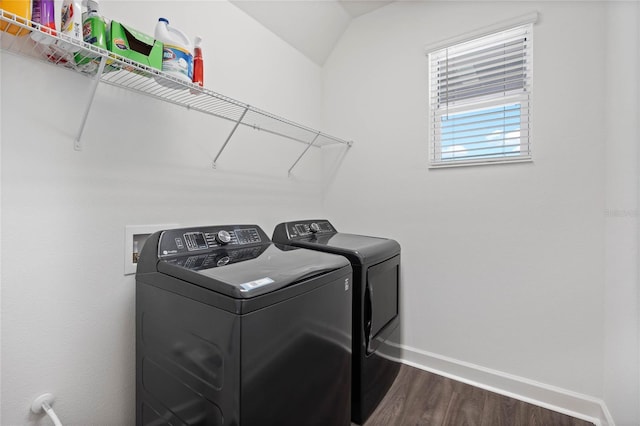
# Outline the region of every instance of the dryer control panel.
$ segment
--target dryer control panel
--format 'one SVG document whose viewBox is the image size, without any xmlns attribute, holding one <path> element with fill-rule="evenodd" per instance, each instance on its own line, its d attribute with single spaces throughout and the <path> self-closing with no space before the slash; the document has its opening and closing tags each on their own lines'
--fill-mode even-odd
<svg viewBox="0 0 640 426">
<path fill-rule="evenodd" d="M 336 229 L 331 225 L 329 221 L 324 219 L 320 219 L 318 220 L 308 220 L 284 223 L 277 226 L 275 232 L 279 234 L 286 233 L 286 237 L 285 240 L 296 239 L 296 238 L 307 237 L 314 235 L 328 235 L 337 233 Z M 285 235 L 281 235 L 279 236 L 284 237 Z M 282 240 L 281 237 L 278 241 Z"/>
<path fill-rule="evenodd" d="M 170 256 L 181 255 L 221 248 L 230 246 L 235 248 L 256 245 L 268 244 L 271 241 L 261 228 L 256 225 L 228 225 L 224 226 L 211 226 L 191 228 L 174 229 L 163 231 L 160 237 L 158 245 L 158 258 Z"/>
</svg>

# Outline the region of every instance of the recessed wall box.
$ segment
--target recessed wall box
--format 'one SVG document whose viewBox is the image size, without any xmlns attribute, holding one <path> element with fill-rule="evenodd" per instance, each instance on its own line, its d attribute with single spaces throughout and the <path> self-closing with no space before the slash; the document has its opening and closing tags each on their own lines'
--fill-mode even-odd
<svg viewBox="0 0 640 426">
<path fill-rule="evenodd" d="M 129 225 L 125 227 L 124 256 L 124 275 L 128 275 L 135 274 L 137 266 L 137 261 L 139 254 L 143 247 L 149 235 L 155 232 L 179 227 L 179 224 L 156 224 L 154 225 Z"/>
</svg>

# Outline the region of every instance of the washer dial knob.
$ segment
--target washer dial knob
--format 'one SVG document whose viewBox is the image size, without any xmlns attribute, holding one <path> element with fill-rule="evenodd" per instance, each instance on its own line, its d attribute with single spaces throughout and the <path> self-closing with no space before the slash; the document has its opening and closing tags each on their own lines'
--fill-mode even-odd
<svg viewBox="0 0 640 426">
<path fill-rule="evenodd" d="M 310 224 L 310 228 L 309 228 L 312 233 L 316 233 L 321 230 L 318 224 L 314 222 Z"/>
<path fill-rule="evenodd" d="M 229 232 L 228 232 L 224 230 L 219 230 L 221 231 L 218 231 L 215 238 L 218 243 L 222 245 L 228 244 L 231 240 L 231 236 L 230 236 Z"/>
</svg>

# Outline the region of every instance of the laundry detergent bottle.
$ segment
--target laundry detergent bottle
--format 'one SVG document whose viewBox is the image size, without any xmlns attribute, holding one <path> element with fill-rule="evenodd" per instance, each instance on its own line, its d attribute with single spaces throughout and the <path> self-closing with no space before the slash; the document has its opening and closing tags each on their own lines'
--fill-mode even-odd
<svg viewBox="0 0 640 426">
<path fill-rule="evenodd" d="M 55 10 L 54 0 L 33 0 L 32 17 L 33 22 L 40 24 L 40 30 L 34 30 L 31 34 L 31 38 L 38 43 L 49 45 L 53 43 L 55 39 L 46 35 L 47 34 L 56 35 Z"/>
<path fill-rule="evenodd" d="M 16 20 L 21 23 L 27 23 L 23 19 L 30 20 L 32 16 L 32 0 L 26 0 L 22 1 L 14 0 L 0 0 L 0 9 L 11 14 L 16 14 Z M 30 33 L 29 31 L 16 25 L 10 25 L 4 21 L 0 21 L 0 31 L 9 33 L 13 35 L 24 36 Z"/>
<path fill-rule="evenodd" d="M 155 39 L 162 42 L 164 46 L 163 50 L 162 71 L 187 83 L 191 83 L 193 75 L 193 58 L 191 44 L 187 35 L 178 29 L 169 25 L 169 21 L 165 18 L 160 18 L 155 29 Z M 158 83 L 179 89 L 179 85 L 171 82 L 170 80 L 159 78 Z"/>
<path fill-rule="evenodd" d="M 60 33 L 65 35 L 79 42 L 82 41 L 82 2 L 79 0 L 64 0 L 62 4 L 61 13 L 61 18 Z M 74 44 L 60 40 L 57 41 L 59 47 L 70 52 L 76 52 L 81 49 L 80 45 Z"/>
</svg>

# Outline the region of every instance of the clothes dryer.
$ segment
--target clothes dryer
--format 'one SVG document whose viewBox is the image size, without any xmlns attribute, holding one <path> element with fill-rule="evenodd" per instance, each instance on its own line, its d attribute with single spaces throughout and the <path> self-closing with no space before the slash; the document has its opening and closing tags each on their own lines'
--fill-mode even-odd
<svg viewBox="0 0 640 426">
<path fill-rule="evenodd" d="M 257 225 L 227 225 L 166 230 L 150 235 L 140 255 L 136 278 L 136 425 L 215 425 L 248 426 L 350 425 L 351 329 L 352 268 L 344 257 L 303 249 L 278 248 Z"/>
<path fill-rule="evenodd" d="M 326 218 L 318 220 L 304 220 L 282 223 L 276 226 L 272 238 L 274 242 L 344 256 L 350 261 L 353 268 L 353 340 L 352 344 L 353 356 L 352 381 L 352 421 L 363 424 L 375 409 L 397 376 L 400 364 L 386 355 L 383 351 L 388 344 L 393 333 L 399 334 L 400 261 L 401 248 L 396 240 L 338 232 Z"/>
</svg>

